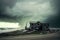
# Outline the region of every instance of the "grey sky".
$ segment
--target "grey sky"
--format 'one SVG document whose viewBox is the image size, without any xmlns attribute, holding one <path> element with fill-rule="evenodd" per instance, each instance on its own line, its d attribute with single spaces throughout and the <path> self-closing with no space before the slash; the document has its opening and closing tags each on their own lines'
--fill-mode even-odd
<svg viewBox="0 0 60 40">
<path fill-rule="evenodd" d="M 30 21 L 41 21 L 41 22 L 46 22 L 50 20 L 46 20 L 49 19 L 49 17 L 51 18 L 52 15 L 54 17 L 57 16 L 57 6 L 55 5 L 55 3 L 57 0 L 54 1 L 54 0 L 17 0 L 17 2 L 13 0 L 13 1 L 11 0 L 11 2 L 9 0 L 7 1 L 7 0 L 4 1 L 5 2 L 5 4 L 8 4 L 7 6 L 3 7 L 4 8 L 3 10 L 5 10 L 6 13 L 4 13 L 4 14 L 9 16 L 9 18 L 12 18 L 13 19 L 15 18 L 16 19 L 16 22 L 19 22 L 21 26 L 22 25 L 24 27 L 26 23 L 30 22 Z M 4 18 L 4 17 L 1 17 Z M 13 2 L 11 3 L 11 2 Z M 9 3 L 9 4 L 8 3 Z M 57 4 L 57 3 L 56 3 Z M 1 5 L 2 5 L 2 4 Z M 13 5 L 12 5 L 13 4 Z M 8 18 L 7 19 L 8 19 Z"/>
</svg>

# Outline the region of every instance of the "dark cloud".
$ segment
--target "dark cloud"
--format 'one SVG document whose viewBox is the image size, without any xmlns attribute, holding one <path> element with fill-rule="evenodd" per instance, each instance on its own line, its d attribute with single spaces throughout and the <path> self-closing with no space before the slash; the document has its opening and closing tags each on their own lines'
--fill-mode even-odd
<svg viewBox="0 0 60 40">
<path fill-rule="evenodd" d="M 12 17 L 8 15 L 7 10 L 6 12 L 7 7 L 11 8 L 15 5 L 16 1 L 17 0 L 0 0 L 0 18 L 12 18 Z"/>
<path fill-rule="evenodd" d="M 9 20 L 13 22 L 13 21 L 22 23 L 22 26 L 24 22 L 30 20 L 30 18 L 34 19 L 35 20 L 39 21 L 40 20 L 41 21 L 41 20 L 44 20 L 46 22 L 50 23 L 51 26 L 60 26 L 60 11 L 59 10 L 60 10 L 60 0 L 18 0 L 19 3 L 16 4 L 17 0 L 0 0 L 0 20 L 5 20 L 6 21 L 8 20 L 9 21 Z M 7 12 L 7 8 L 10 8 L 8 9 L 9 10 L 9 12 Z M 50 13 L 55 15 L 47 16 L 50 15 Z M 15 6 L 17 7 L 15 8 Z M 47 9 L 45 7 L 47 7 Z M 11 12 L 11 13 L 8 13 Z M 37 4 L 35 5 L 35 4 Z M 22 6 L 20 7 L 20 6 Z M 46 14 L 46 13 L 48 13 Z M 31 15 L 33 15 L 31 16 Z M 20 3 L 21 2 L 21 3 Z M 44 4 L 45 3 L 45 4 Z M 47 5 L 47 6 L 46 5 Z M 18 7 L 19 6 L 19 7 Z M 43 6 L 44 6 L 44 7 Z M 19 8 L 20 8 L 20 9 Z M 31 11 L 31 12 L 30 12 Z M 55 13 L 55 14 L 54 13 Z M 45 20 L 46 19 L 46 20 Z M 32 21 L 32 20 L 31 20 Z"/>
<path fill-rule="evenodd" d="M 53 17 L 53 15 L 48 17 L 46 21 L 49 22 L 52 27 L 60 27 L 60 0 L 54 0 L 50 3 L 54 6 L 55 6 L 55 11 L 56 13 Z"/>
</svg>

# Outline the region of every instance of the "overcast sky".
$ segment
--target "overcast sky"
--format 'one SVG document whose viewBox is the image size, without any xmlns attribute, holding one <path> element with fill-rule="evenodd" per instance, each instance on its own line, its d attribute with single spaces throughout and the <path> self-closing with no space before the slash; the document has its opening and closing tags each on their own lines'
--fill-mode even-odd
<svg viewBox="0 0 60 40">
<path fill-rule="evenodd" d="M 60 25 L 60 21 L 58 20 L 60 20 L 59 13 L 60 15 L 59 8 L 60 4 L 59 6 L 59 0 L 0 0 L 0 6 L 1 4 L 0 11 L 0 20 L 5 19 L 2 21 L 6 22 L 5 21 L 7 22 L 8 19 L 8 22 L 19 22 L 22 27 L 24 27 L 26 23 L 31 22 L 29 21 L 34 21 L 47 22 L 51 24 L 53 26 L 59 26 Z"/>
</svg>

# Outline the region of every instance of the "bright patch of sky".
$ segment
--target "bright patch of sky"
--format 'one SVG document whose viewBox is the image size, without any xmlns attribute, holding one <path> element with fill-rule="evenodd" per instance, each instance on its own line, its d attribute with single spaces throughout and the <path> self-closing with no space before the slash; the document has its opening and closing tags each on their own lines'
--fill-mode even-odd
<svg viewBox="0 0 60 40">
<path fill-rule="evenodd" d="M 19 28 L 19 26 L 20 28 L 19 23 L 14 23 L 4 22 L 0 22 L 0 28 Z"/>
</svg>

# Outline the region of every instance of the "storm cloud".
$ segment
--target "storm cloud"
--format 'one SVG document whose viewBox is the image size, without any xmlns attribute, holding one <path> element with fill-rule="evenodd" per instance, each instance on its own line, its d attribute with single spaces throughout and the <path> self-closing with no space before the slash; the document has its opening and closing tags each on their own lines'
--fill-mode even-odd
<svg viewBox="0 0 60 40">
<path fill-rule="evenodd" d="M 52 6 L 56 6 L 55 7 L 54 9 L 56 10 L 53 12 L 57 13 L 53 15 L 48 17 L 46 20 L 46 21 L 52 25 L 54 27 L 60 27 L 60 0 L 52 0 L 51 4 L 52 2 Z"/>
<path fill-rule="evenodd" d="M 59 3 L 60 1 L 58 0 L 0 0 L 0 21 L 1 19 L 8 20 L 8 19 L 11 20 L 13 23 L 14 19 L 16 23 L 17 22 L 21 24 L 19 25 L 25 26 L 26 24 L 27 23 L 31 21 L 37 21 L 50 23 L 51 26 L 55 26 L 53 25 L 58 26 L 60 25 L 60 21 L 58 20 L 60 20 L 60 16 L 59 7 L 60 7 Z M 12 20 L 13 18 L 13 22 Z"/>
<path fill-rule="evenodd" d="M 12 19 L 14 17 L 8 15 L 10 14 L 7 12 L 7 8 L 11 8 L 9 9 L 13 8 L 14 4 L 15 6 L 16 0 L 0 0 L 0 20 L 3 19 L 7 20 L 5 19 L 7 18 L 8 19 Z"/>
</svg>

